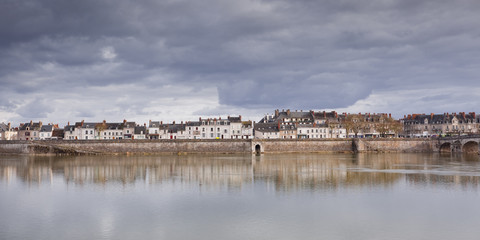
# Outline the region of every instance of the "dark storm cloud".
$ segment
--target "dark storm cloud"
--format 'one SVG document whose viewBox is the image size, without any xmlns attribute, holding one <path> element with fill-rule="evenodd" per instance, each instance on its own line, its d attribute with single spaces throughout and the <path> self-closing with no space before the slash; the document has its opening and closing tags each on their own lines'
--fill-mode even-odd
<svg viewBox="0 0 480 240">
<path fill-rule="evenodd" d="M 2 0 L 0 6 L 0 104 L 23 117 L 30 117 L 29 111 L 37 112 L 24 105 L 38 98 L 48 102 L 71 95 L 82 99 L 82 93 L 95 93 L 99 95 L 83 95 L 95 98 L 103 97 L 112 100 L 115 108 L 127 104 L 119 91 L 129 84 L 145 88 L 144 93 L 136 91 L 138 95 L 128 94 L 130 98 L 135 99 L 134 112 L 148 114 L 149 101 L 142 105 L 141 101 L 148 91 L 150 100 L 168 86 L 189 88 L 195 94 L 211 91 L 201 89 L 217 88 L 219 104 L 242 108 L 270 107 L 309 108 L 335 108 L 348 107 L 373 93 L 436 88 L 445 90 L 444 96 L 452 86 L 478 87 L 480 44 L 479 12 L 480 2 L 471 0 L 451 1 L 416 1 L 412 0 L 370 1 L 341 1 L 335 0 L 313 1 L 224 1 L 218 0 L 196 1 L 128 1 L 124 1 Z M 192 92 L 182 91 L 163 105 L 175 105 L 175 99 L 188 99 Z M 88 107 L 83 107 L 71 115 L 91 116 Z M 48 104 L 40 104 L 34 110 L 43 109 L 48 112 Z M 100 87 L 110 90 L 102 93 Z M 217 112 L 211 109 L 204 112 Z"/>
</svg>

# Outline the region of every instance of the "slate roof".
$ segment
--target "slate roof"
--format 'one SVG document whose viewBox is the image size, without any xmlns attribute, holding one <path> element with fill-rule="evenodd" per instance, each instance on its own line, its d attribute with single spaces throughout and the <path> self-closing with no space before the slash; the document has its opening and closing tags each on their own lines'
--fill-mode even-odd
<svg viewBox="0 0 480 240">
<path fill-rule="evenodd" d="M 136 123 L 134 122 L 125 122 L 123 125 L 124 128 L 135 128 L 136 127 Z"/>
<path fill-rule="evenodd" d="M 258 123 L 254 125 L 254 127 L 255 131 L 264 132 L 277 132 L 279 131 L 277 123 Z"/>
<path fill-rule="evenodd" d="M 463 113 L 455 114 L 456 113 L 450 114 L 445 113 L 443 114 L 429 114 L 431 115 L 423 114 L 412 114 L 407 117 L 403 119 L 404 123 L 417 124 L 423 124 L 425 123 L 425 119 L 427 119 L 428 123 L 431 124 L 436 124 L 451 123 L 454 118 L 456 117 L 459 121 L 460 123 L 469 122 L 477 122 L 476 114 L 475 113 L 471 113 L 467 114 Z"/>
<path fill-rule="evenodd" d="M 75 125 L 67 125 L 64 127 L 64 131 L 74 131 L 75 129 Z"/>
<path fill-rule="evenodd" d="M 0 123 L 0 131 L 4 132 L 9 130 L 8 127 L 8 125 L 3 123 Z"/>
<path fill-rule="evenodd" d="M 76 122 L 75 125 L 76 128 L 95 128 L 95 126 L 99 123 L 89 122 L 83 122 L 83 125 L 82 122 Z"/>
<path fill-rule="evenodd" d="M 197 121 L 193 121 L 192 122 L 188 122 L 187 121 L 186 126 L 201 126 L 201 122 Z"/>
<path fill-rule="evenodd" d="M 168 124 L 168 129 L 169 133 L 175 133 L 179 131 L 185 131 L 185 126 L 187 125 L 183 124 L 170 124 L 169 126 Z"/>
<path fill-rule="evenodd" d="M 313 115 L 314 119 L 329 119 L 336 118 L 341 114 L 339 114 L 334 111 L 328 112 L 324 111 L 320 111 L 318 112 L 314 112 Z"/>
<path fill-rule="evenodd" d="M 111 130 L 118 130 L 123 129 L 123 123 L 106 123 L 107 127 L 106 129 Z"/>
<path fill-rule="evenodd" d="M 241 116 L 235 117 L 230 117 L 230 116 L 227 118 L 230 122 L 235 123 L 239 123 L 243 122 L 241 120 Z"/>
<path fill-rule="evenodd" d="M 146 132 L 146 127 L 144 126 L 136 126 L 134 129 L 134 134 L 142 134 L 146 134 L 147 130 Z M 143 133 L 142 132 L 143 130 Z"/>
<path fill-rule="evenodd" d="M 42 125 L 40 132 L 52 132 L 54 128 L 53 129 L 53 125 Z"/>
<path fill-rule="evenodd" d="M 150 122 L 149 123 L 149 127 L 151 128 L 155 128 L 160 126 L 160 121 L 152 121 Z"/>
<path fill-rule="evenodd" d="M 32 130 L 36 131 L 40 130 L 40 122 L 35 123 L 34 121 L 32 124 L 28 123 L 23 124 L 19 129 L 20 130 L 26 130 L 27 128 L 28 127 L 29 127 L 31 131 Z"/>
</svg>

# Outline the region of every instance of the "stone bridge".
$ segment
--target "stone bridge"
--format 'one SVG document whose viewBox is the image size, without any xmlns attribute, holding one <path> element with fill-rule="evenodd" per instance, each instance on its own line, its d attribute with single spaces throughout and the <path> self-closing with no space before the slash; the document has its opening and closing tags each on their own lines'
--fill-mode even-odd
<svg viewBox="0 0 480 240">
<path fill-rule="evenodd" d="M 445 137 L 437 138 L 437 142 L 436 146 L 439 152 L 445 152 L 443 153 L 452 152 L 475 153 L 480 153 L 480 135 L 468 135 L 470 136 L 465 136 Z"/>
</svg>

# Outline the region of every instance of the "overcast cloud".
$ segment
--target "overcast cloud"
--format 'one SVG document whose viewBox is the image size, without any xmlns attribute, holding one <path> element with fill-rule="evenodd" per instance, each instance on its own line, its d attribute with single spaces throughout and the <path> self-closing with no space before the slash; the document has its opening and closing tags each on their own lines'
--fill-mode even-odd
<svg viewBox="0 0 480 240">
<path fill-rule="evenodd" d="M 271 1 L 239 0 L 232 1 L 210 0 L 199 1 L 151 0 L 138 1 L 118 0 L 89 0 L 75 1 L 53 0 L 0 0 L 0 121 L 22 122 L 39 120 L 64 123 L 68 121 L 93 120 L 120 121 L 124 119 L 146 122 L 150 119 L 169 121 L 192 120 L 202 116 L 211 116 L 241 114 L 254 120 L 276 108 L 305 109 L 331 109 L 354 112 L 390 112 L 399 117 L 412 112 L 439 112 L 478 111 L 480 64 L 480 2 L 475 0 L 446 1 L 442 0 L 381 0 L 359 1 L 329 0 L 307 1 L 295 0 Z"/>
</svg>

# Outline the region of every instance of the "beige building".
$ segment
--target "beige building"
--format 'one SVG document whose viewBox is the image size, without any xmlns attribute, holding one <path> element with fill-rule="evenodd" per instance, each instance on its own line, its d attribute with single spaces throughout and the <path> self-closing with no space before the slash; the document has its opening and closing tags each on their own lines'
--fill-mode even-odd
<svg viewBox="0 0 480 240">
<path fill-rule="evenodd" d="M 11 127 L 11 123 L 6 124 L 2 123 L 0 123 L 0 140 L 16 140 L 17 138 L 18 131 L 15 129 Z"/>
<path fill-rule="evenodd" d="M 467 114 L 463 112 L 457 113 L 452 113 L 436 114 L 432 113 L 428 115 L 424 114 L 413 114 L 406 116 L 401 120 L 403 124 L 403 131 L 402 136 L 407 137 L 429 137 L 455 135 L 467 135 L 480 133 L 480 118 L 473 112 Z"/>
</svg>

